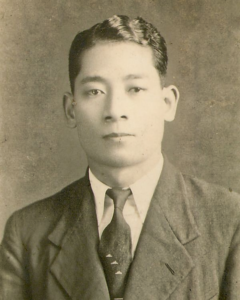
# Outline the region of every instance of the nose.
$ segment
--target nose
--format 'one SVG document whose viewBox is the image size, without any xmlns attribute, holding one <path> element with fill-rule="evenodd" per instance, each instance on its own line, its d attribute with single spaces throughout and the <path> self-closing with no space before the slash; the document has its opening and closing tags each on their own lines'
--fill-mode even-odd
<svg viewBox="0 0 240 300">
<path fill-rule="evenodd" d="M 128 120 L 127 106 L 126 95 L 125 97 L 123 93 L 111 93 L 111 95 L 109 95 L 108 99 L 106 99 L 104 114 L 104 121 L 107 122 L 125 121 Z"/>
</svg>

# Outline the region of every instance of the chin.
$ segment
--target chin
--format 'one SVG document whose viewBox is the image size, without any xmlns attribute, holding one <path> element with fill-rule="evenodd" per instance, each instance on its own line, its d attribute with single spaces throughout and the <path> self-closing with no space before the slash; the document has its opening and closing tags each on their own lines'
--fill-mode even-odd
<svg viewBox="0 0 240 300">
<path fill-rule="evenodd" d="M 124 168 L 133 166 L 138 164 L 141 163 L 141 159 L 137 159 L 137 158 L 130 155 L 126 156 L 118 156 L 114 155 L 116 156 L 109 156 L 103 161 L 102 162 L 104 165 L 115 168 Z"/>
</svg>

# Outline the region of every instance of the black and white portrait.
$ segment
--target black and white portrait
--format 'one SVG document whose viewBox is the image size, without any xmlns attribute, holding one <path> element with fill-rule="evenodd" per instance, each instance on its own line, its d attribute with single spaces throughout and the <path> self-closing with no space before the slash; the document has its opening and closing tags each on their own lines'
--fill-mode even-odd
<svg viewBox="0 0 240 300">
<path fill-rule="evenodd" d="M 34 0 L 18 2 L 2 0 L 0 12 L 1 32 L 1 45 L 0 166 L 0 300 L 68 300 L 111 300 L 118 299 L 131 300 L 240 299 L 240 130 L 240 106 L 239 102 L 240 82 L 240 5 L 233 1 L 197 1 L 193 0 L 165 1 L 160 0 L 142 1 L 115 1 L 107 0 L 38 2 Z"/>
</svg>

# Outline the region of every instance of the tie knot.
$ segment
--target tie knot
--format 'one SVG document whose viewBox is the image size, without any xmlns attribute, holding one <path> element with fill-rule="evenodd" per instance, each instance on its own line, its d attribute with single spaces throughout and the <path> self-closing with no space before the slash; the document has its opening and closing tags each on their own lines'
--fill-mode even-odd
<svg viewBox="0 0 240 300">
<path fill-rule="evenodd" d="M 122 212 L 124 206 L 127 199 L 131 194 L 131 189 L 128 189 L 124 190 L 120 188 L 111 188 L 113 189 L 108 189 L 106 193 L 111 199 L 113 199 L 114 204 L 115 208 L 119 208 Z"/>
</svg>

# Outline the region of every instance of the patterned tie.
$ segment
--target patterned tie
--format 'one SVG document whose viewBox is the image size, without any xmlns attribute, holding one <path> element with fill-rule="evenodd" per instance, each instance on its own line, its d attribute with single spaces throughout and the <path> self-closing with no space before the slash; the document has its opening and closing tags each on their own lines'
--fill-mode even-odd
<svg viewBox="0 0 240 300">
<path fill-rule="evenodd" d="M 99 247 L 99 254 L 104 270 L 108 286 L 111 299 L 122 299 L 124 294 L 127 278 L 129 268 L 132 261 L 131 252 L 131 233 L 129 225 L 126 222 L 124 218 L 122 213 L 124 205 L 128 197 L 131 193 L 131 189 L 125 190 L 115 188 L 113 189 L 108 189 L 106 193 L 114 202 L 114 213 L 111 221 L 109 225 L 103 231 Z"/>
</svg>

